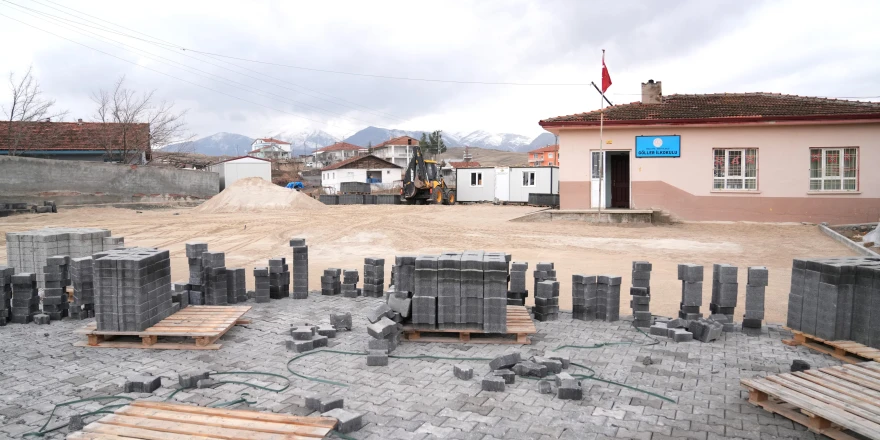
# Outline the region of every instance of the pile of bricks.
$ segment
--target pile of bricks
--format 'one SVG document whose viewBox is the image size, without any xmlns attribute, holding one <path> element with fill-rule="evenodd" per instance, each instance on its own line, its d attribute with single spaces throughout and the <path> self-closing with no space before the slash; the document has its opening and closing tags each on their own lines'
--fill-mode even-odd
<svg viewBox="0 0 880 440">
<path fill-rule="evenodd" d="M 120 247 L 121 238 L 105 239 L 110 238 L 111 234 L 109 230 L 94 228 L 56 228 L 52 227 L 22 232 L 11 232 L 6 234 L 7 265 L 15 268 L 18 272 L 35 273 L 39 289 L 44 287 L 43 269 L 47 258 L 57 255 L 66 255 L 72 258 L 80 258 Z"/>
<path fill-rule="evenodd" d="M 370 183 L 364 182 L 341 182 L 340 185 L 340 194 L 371 194 L 371 187 Z"/>
<path fill-rule="evenodd" d="M 357 270 L 352 269 L 350 270 L 343 270 L 342 273 L 341 292 L 342 296 L 350 298 L 356 298 L 360 296 L 360 290 L 357 286 L 359 279 L 359 274 Z"/>
<path fill-rule="evenodd" d="M 70 305 L 69 314 L 72 319 L 85 319 L 94 317 L 94 269 L 93 260 L 90 256 L 80 258 L 71 258 L 69 266 L 70 281 L 73 289 L 73 301 Z"/>
<path fill-rule="evenodd" d="M 745 295 L 745 311 L 742 326 L 745 328 L 751 328 L 760 329 L 764 318 L 765 304 L 765 290 L 769 280 L 768 268 L 761 266 L 748 267 L 747 274 L 747 283 Z"/>
<path fill-rule="evenodd" d="M 170 255 L 168 251 L 151 248 L 126 248 L 95 254 L 94 266 L 95 274 L 95 311 L 98 331 L 143 331 L 171 314 Z"/>
<path fill-rule="evenodd" d="M 415 256 L 395 256 L 395 264 L 392 268 L 392 279 L 395 287 L 394 290 L 398 292 L 407 292 L 411 294 L 415 291 Z"/>
<path fill-rule="evenodd" d="M 793 263 L 787 322 L 787 327 L 828 340 L 850 340 L 875 348 L 880 348 L 880 262 L 876 258 L 864 257 L 845 257 L 802 260 L 796 258 Z"/>
<path fill-rule="evenodd" d="M 489 373 L 482 378 L 481 385 L 483 391 L 504 391 L 506 385 L 515 383 L 516 376 L 542 379 L 550 375 L 555 376 L 553 381 L 545 380 L 539 380 L 539 389 L 543 394 L 551 393 L 555 382 L 557 393 L 557 397 L 564 400 L 580 400 L 584 397 L 581 383 L 562 370 L 569 368 L 571 362 L 567 357 L 557 356 L 533 356 L 526 360 L 517 352 L 511 352 L 495 358 L 489 362 Z M 472 375 L 472 369 L 464 366 L 454 366 L 454 373 L 457 378 L 468 380 Z"/>
<path fill-rule="evenodd" d="M 306 325 L 302 326 L 292 326 L 290 331 L 293 341 L 287 341 L 287 349 L 299 353 L 310 351 L 317 348 L 328 347 L 328 339 L 336 337 L 336 329 L 332 326 L 327 324 L 319 326 Z"/>
<path fill-rule="evenodd" d="M 457 252 L 446 252 L 440 255 L 438 263 L 438 293 L 437 320 L 439 329 L 461 329 L 466 328 L 465 321 L 466 316 L 462 314 L 462 254 Z"/>
<path fill-rule="evenodd" d="M 696 264 L 687 263 L 678 265 L 678 280 L 682 281 L 680 309 L 679 308 L 678 318 L 690 321 L 701 319 L 703 314 L 699 311 L 702 305 L 702 295 L 704 275 L 704 267 Z"/>
<path fill-rule="evenodd" d="M 597 319 L 612 322 L 619 320 L 621 277 L 617 276 L 603 275 L 597 276 Z"/>
<path fill-rule="evenodd" d="M 425 255 L 415 258 L 415 285 L 414 294 L 412 298 L 412 308 L 411 321 L 414 328 L 427 330 L 435 329 L 438 319 L 438 307 L 437 309 L 439 256 L 433 255 Z M 453 322 L 457 317 L 452 317 Z"/>
<path fill-rule="evenodd" d="M 641 289 L 639 295 L 650 296 L 650 280 L 652 268 L 652 264 L 647 261 L 633 261 L 632 266 L 632 288 L 645 289 L 644 295 L 641 294 Z M 630 293 L 634 295 L 636 293 Z"/>
<path fill-rule="evenodd" d="M 486 252 L 484 256 L 483 263 L 483 331 L 490 333 L 507 333 L 507 298 L 510 254 Z M 557 312 L 558 310 L 558 290 L 557 292 Z"/>
<path fill-rule="evenodd" d="M 738 289 L 738 267 L 726 264 L 713 264 L 712 295 L 710 305 L 710 312 L 714 315 L 726 315 L 727 321 L 725 331 L 733 331 L 733 317 L 735 308 L 737 303 Z"/>
<path fill-rule="evenodd" d="M 389 194 L 380 194 L 376 196 L 376 204 L 383 205 L 394 205 L 401 204 L 401 200 L 399 195 Z"/>
<path fill-rule="evenodd" d="M 0 326 L 5 326 L 9 320 L 12 297 L 12 277 L 14 273 L 14 268 L 4 266 L 0 266 Z"/>
<path fill-rule="evenodd" d="M 266 303 L 270 301 L 270 284 L 269 267 L 255 267 L 253 272 L 255 280 L 255 294 L 254 298 L 256 303 Z"/>
<path fill-rule="evenodd" d="M 227 304 L 234 304 L 247 301 L 246 282 L 246 272 L 245 268 L 226 268 L 227 282 Z"/>
<path fill-rule="evenodd" d="M 338 205 L 364 205 L 364 195 L 358 194 L 339 194 L 338 197 Z"/>
<path fill-rule="evenodd" d="M 363 200 L 364 200 L 363 204 L 368 205 L 373 205 L 377 204 L 377 196 L 368 194 L 363 196 Z"/>
<path fill-rule="evenodd" d="M 66 286 L 70 284 L 68 267 L 69 261 L 69 257 L 65 256 L 54 256 L 47 258 L 43 271 L 45 287 L 43 291 L 43 313 L 49 316 L 50 320 L 60 320 L 66 316 L 69 309 L 69 305 L 68 296 L 66 292 Z"/>
<path fill-rule="evenodd" d="M 334 194 L 335 195 L 323 195 L 323 194 L 318 196 L 318 200 L 322 203 L 326 205 L 338 205 L 339 196 Z"/>
<path fill-rule="evenodd" d="M 461 254 L 460 288 L 461 298 L 459 311 L 460 321 L 459 325 L 463 328 L 468 329 L 481 329 L 485 313 L 484 309 L 483 270 L 482 260 L 484 253 L 477 251 L 466 251 Z"/>
<path fill-rule="evenodd" d="M 289 270 L 289 266 L 286 262 L 286 258 L 283 257 L 271 258 L 268 263 L 269 273 L 270 299 L 277 299 L 286 298 L 290 297 L 290 286 L 291 278 Z"/>
<path fill-rule="evenodd" d="M 507 304 L 510 305 L 524 306 L 529 293 L 526 282 L 526 275 L 528 268 L 528 262 L 512 262 L 510 266 L 510 283 L 507 295 Z"/>
<path fill-rule="evenodd" d="M 542 322 L 547 321 L 554 321 L 558 319 L 558 312 L 559 308 L 558 304 L 559 298 L 559 281 L 542 281 L 537 283 L 535 291 L 535 306 L 533 309 L 535 319 Z"/>
<path fill-rule="evenodd" d="M 308 259 L 308 247 L 304 238 L 292 238 L 289 242 L 293 252 L 292 257 L 292 299 L 307 299 L 309 286 Z"/>
<path fill-rule="evenodd" d="M 533 271 L 534 283 L 533 291 L 537 291 L 537 287 L 538 283 L 545 281 L 557 281 L 556 274 L 554 267 L 554 263 L 550 262 L 538 262 L 535 271 Z"/>
<path fill-rule="evenodd" d="M 368 343 L 367 350 L 367 366 L 388 366 L 388 355 L 396 349 L 399 344 L 402 333 L 402 326 L 398 323 L 403 320 L 401 315 L 386 304 L 383 304 L 368 312 L 367 318 L 370 323 L 367 327 L 367 331 L 371 338 Z"/>
<path fill-rule="evenodd" d="M 365 258 L 364 263 L 363 296 L 368 297 L 380 298 L 383 296 L 385 279 L 384 277 L 385 273 L 385 260 L 382 258 Z"/>
<path fill-rule="evenodd" d="M 181 309 L 187 307 L 189 304 L 189 292 L 187 289 L 188 283 L 172 283 L 172 293 L 171 297 L 172 303 L 172 314 L 176 313 Z"/>
<path fill-rule="evenodd" d="M 590 275 L 576 274 L 572 276 L 572 295 L 573 319 L 587 321 L 591 321 L 596 319 L 597 311 L 597 290 L 598 292 L 597 277 L 594 275 Z"/>
<path fill-rule="evenodd" d="M 636 327 L 643 328 L 650 327 L 653 323 L 653 318 L 650 309 L 650 296 L 646 294 L 644 288 L 639 288 L 635 287 L 631 289 L 631 297 L 630 306 L 633 312 L 633 325 Z"/>
<path fill-rule="evenodd" d="M 227 270 L 225 266 L 225 254 L 221 252 L 204 252 L 202 255 L 202 265 L 203 269 L 202 284 L 204 295 L 204 305 L 227 305 Z"/>
<path fill-rule="evenodd" d="M 24 324 L 31 322 L 34 316 L 39 313 L 40 298 L 39 298 L 36 278 L 36 274 L 32 273 L 19 273 L 12 275 L 11 279 L 12 289 L 11 314 L 10 319 L 11 323 Z"/>
<path fill-rule="evenodd" d="M 205 305 L 205 294 L 203 284 L 203 263 L 202 254 L 208 251 L 208 244 L 201 242 L 191 242 L 185 244 L 186 254 L 188 263 L 189 275 L 188 283 L 186 285 L 186 290 L 188 297 L 188 303 L 195 305 Z"/>
<path fill-rule="evenodd" d="M 321 278 L 321 289 L 322 295 L 339 295 L 341 292 L 341 269 L 335 268 L 329 268 L 324 270 L 324 274 Z"/>
<path fill-rule="evenodd" d="M 680 318 L 663 323 L 659 322 L 651 325 L 649 331 L 651 335 L 667 337 L 674 340 L 676 342 L 688 342 L 695 339 L 695 334 L 691 332 L 689 327 L 692 323 Z M 716 339 L 720 335 L 721 329 L 720 326 L 717 330 L 717 334 L 712 340 Z M 695 330 L 699 325 L 694 325 Z M 709 342 L 708 340 L 703 342 Z"/>
</svg>

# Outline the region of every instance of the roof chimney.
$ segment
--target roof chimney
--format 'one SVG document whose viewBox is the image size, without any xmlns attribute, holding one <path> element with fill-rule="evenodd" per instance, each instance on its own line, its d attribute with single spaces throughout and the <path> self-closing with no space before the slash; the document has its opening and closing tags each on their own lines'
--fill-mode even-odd
<svg viewBox="0 0 880 440">
<path fill-rule="evenodd" d="M 660 104 L 662 101 L 662 82 L 660 81 L 655 82 L 653 79 L 649 79 L 647 83 L 642 83 L 641 88 L 642 93 L 642 97 L 641 102 L 644 104 Z"/>
<path fill-rule="evenodd" d="M 84 123 L 83 122 L 83 121 L 82 119 L 78 119 L 77 123 L 80 124 Z"/>
</svg>

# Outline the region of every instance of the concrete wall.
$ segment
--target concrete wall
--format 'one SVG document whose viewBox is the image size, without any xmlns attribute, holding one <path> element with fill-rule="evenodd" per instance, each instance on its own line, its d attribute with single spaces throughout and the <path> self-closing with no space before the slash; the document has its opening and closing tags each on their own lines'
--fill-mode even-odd
<svg viewBox="0 0 880 440">
<path fill-rule="evenodd" d="M 702 127 L 645 127 L 604 129 L 605 150 L 631 151 L 630 166 L 632 199 L 631 206 L 635 209 L 663 209 L 682 219 L 697 220 L 807 221 L 811 222 L 854 223 L 877 220 L 880 215 L 880 175 L 877 171 L 880 160 L 880 124 L 796 125 L 763 124 Z M 566 155 L 566 162 L 560 169 L 560 196 L 562 209 L 590 209 L 590 151 L 599 148 L 599 129 L 572 128 L 559 130 L 561 155 Z M 848 192 L 813 192 L 809 190 L 810 148 L 831 148 L 836 147 L 857 147 L 859 151 L 859 190 Z M 713 190 L 713 148 L 758 148 L 758 190 Z M 635 158 L 635 136 L 681 135 L 681 158 Z"/>
<path fill-rule="evenodd" d="M 0 156 L 0 198 L 4 201 L 26 201 L 53 200 L 60 204 L 87 204 L 133 202 L 156 202 L 206 199 L 218 193 L 219 175 L 212 172 L 100 163 L 38 159 Z"/>
</svg>

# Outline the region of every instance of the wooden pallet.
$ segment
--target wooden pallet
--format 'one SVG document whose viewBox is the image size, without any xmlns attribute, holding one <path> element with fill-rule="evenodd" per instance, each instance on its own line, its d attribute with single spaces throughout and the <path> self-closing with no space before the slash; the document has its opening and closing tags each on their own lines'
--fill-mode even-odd
<svg viewBox="0 0 880 440">
<path fill-rule="evenodd" d="M 880 362 L 865 363 L 776 375 L 755 379 L 742 379 L 740 384 L 749 390 L 749 402 L 805 426 L 812 431 L 837 440 L 854 440 L 858 438 L 850 433 L 860 434 L 871 439 L 880 439 Z"/>
<path fill-rule="evenodd" d="M 218 349 L 223 345 L 214 343 L 235 325 L 243 325 L 251 322 L 240 317 L 252 308 L 248 306 L 191 306 L 183 309 L 141 332 L 115 331 L 99 331 L 94 322 L 75 332 L 87 335 L 87 341 L 73 344 L 79 347 L 166 349 L 189 349 L 212 350 Z M 172 342 L 165 339 L 170 337 L 181 337 L 193 340 L 185 342 Z M 132 337 L 140 338 L 141 342 L 131 341 Z M 123 340 L 126 336 L 130 340 Z M 164 341 L 159 341 L 160 336 Z"/>
<path fill-rule="evenodd" d="M 69 434 L 66 439 L 75 440 L 120 440 L 124 439 L 179 440 L 236 439 L 261 440 L 292 439 L 323 439 L 335 426 L 338 420 L 327 417 L 305 417 L 253 411 L 210 408 L 172 403 L 138 400 L 107 415 L 100 419 L 85 426 L 83 430 Z"/>
<path fill-rule="evenodd" d="M 785 344 L 791 346 L 797 346 L 801 345 L 831 356 L 839 360 L 849 363 L 858 363 L 868 361 L 875 361 L 880 362 L 880 350 L 866 346 L 856 342 L 846 340 L 828 341 L 818 337 L 796 330 L 785 328 L 793 333 L 793 339 L 781 341 Z"/>
<path fill-rule="evenodd" d="M 507 332 L 503 334 L 486 333 L 481 330 L 442 329 L 426 330 L 417 330 L 409 326 L 404 326 L 404 339 L 409 341 L 420 342 L 473 343 L 508 344 L 518 344 L 527 345 L 531 343 L 529 335 L 537 333 L 535 325 L 527 309 L 523 306 L 517 306 L 507 305 Z"/>
</svg>

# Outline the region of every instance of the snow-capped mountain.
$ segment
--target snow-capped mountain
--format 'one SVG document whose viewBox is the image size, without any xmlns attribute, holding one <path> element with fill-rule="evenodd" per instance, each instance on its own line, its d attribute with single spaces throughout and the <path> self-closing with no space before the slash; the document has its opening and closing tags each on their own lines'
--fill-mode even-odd
<svg viewBox="0 0 880 440">
<path fill-rule="evenodd" d="M 492 149 L 520 152 L 518 151 L 529 151 L 523 147 L 528 147 L 531 141 L 531 138 L 521 135 L 506 133 L 490 133 L 482 130 L 478 130 L 465 135 L 458 134 L 460 144 Z"/>
<path fill-rule="evenodd" d="M 192 152 L 212 156 L 242 156 L 247 154 L 254 139 L 239 134 L 233 133 L 220 132 L 213 135 L 192 141 L 186 146 L 182 147 L 183 151 Z"/>
<path fill-rule="evenodd" d="M 469 146 L 490 149 L 518 152 L 529 151 L 532 143 L 537 142 L 543 144 L 548 138 L 552 140 L 553 136 L 547 132 L 533 140 L 526 136 L 507 133 L 492 133 L 479 130 L 469 133 L 458 133 L 443 131 L 443 139 L 448 147 Z M 371 126 L 359 131 L 344 141 L 357 145 L 365 146 L 369 144 L 376 145 L 389 139 L 400 136 L 408 136 L 419 139 L 424 131 L 413 131 L 375 127 Z"/>
<path fill-rule="evenodd" d="M 320 130 L 313 130 L 309 131 L 281 131 L 272 136 L 273 138 L 291 143 L 291 151 L 292 155 L 308 154 L 313 153 L 315 149 L 330 145 L 338 141 L 332 135 Z"/>
</svg>

